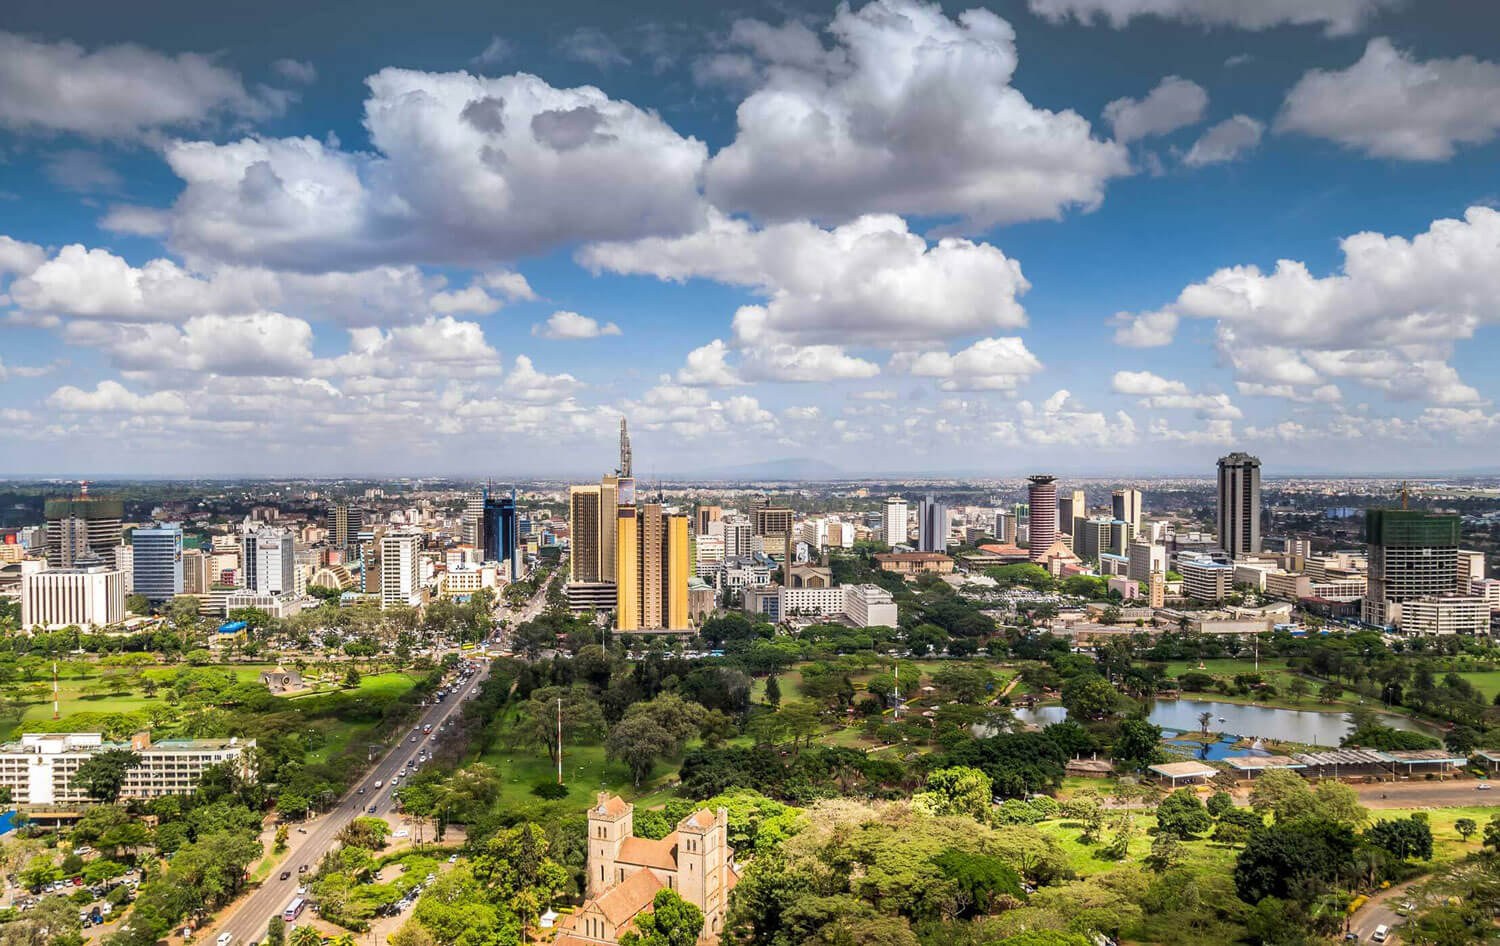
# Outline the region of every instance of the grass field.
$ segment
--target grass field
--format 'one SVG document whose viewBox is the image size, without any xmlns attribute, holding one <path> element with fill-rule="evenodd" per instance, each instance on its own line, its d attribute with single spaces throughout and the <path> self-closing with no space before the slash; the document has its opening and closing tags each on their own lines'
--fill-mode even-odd
<svg viewBox="0 0 1500 946">
<path fill-rule="evenodd" d="M 1487 702 L 1495 699 L 1496 695 L 1500 693 L 1500 670 L 1494 671 L 1474 671 L 1460 672 L 1459 676 L 1476 686 L 1483 694 Z"/>
</svg>

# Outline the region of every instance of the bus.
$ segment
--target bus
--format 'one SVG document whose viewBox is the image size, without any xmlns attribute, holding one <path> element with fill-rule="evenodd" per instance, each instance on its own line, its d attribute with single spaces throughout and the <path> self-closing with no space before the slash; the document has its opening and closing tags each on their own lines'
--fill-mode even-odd
<svg viewBox="0 0 1500 946">
<path fill-rule="evenodd" d="M 284 911 L 282 917 L 285 922 L 289 923 L 298 919 L 305 906 L 305 899 L 302 897 L 295 897 Z"/>
</svg>

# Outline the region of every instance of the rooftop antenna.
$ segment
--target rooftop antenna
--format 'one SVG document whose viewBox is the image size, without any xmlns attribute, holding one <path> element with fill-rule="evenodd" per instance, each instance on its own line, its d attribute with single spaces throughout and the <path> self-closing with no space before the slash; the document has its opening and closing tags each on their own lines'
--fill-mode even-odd
<svg viewBox="0 0 1500 946">
<path fill-rule="evenodd" d="M 632 477 L 632 454 L 626 419 L 622 416 L 620 422 L 619 449 L 619 477 Z"/>
</svg>

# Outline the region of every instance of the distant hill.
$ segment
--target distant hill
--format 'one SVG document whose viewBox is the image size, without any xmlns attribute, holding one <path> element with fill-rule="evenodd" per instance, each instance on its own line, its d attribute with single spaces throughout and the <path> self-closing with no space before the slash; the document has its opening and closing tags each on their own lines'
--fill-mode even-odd
<svg viewBox="0 0 1500 946">
<path fill-rule="evenodd" d="M 700 471 L 693 475 L 698 478 L 737 480 L 810 480 L 840 478 L 848 474 L 839 468 L 822 460 L 804 457 L 795 457 L 745 464 Z"/>
</svg>

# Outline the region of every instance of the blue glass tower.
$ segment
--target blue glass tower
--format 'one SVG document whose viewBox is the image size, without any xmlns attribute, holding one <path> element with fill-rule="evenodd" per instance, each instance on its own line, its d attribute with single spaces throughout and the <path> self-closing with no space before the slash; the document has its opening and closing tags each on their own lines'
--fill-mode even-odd
<svg viewBox="0 0 1500 946">
<path fill-rule="evenodd" d="M 483 524 L 484 556 L 485 560 L 510 562 L 512 580 L 517 580 L 521 573 L 519 530 L 519 518 L 517 513 L 514 487 L 509 495 L 493 499 L 486 488 L 483 509 Z"/>
</svg>

